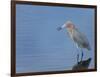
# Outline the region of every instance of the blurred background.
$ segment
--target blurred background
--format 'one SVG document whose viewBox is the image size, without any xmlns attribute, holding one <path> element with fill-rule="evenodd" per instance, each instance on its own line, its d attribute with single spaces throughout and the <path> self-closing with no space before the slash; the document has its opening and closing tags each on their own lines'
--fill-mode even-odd
<svg viewBox="0 0 100 77">
<path fill-rule="evenodd" d="M 90 57 L 92 58 L 89 68 L 94 68 L 94 28 L 94 9 L 84 8 L 80 8 L 64 7 L 60 7 L 44 6 L 26 5 L 17 4 L 16 9 L 16 69 L 17 73 L 26 72 L 35 72 L 52 71 L 71 70 L 73 66 L 74 65 L 75 65 L 77 61 L 76 60 L 77 53 L 80 53 L 80 51 L 78 51 L 76 47 L 70 39 L 67 33 L 66 29 L 62 30 L 61 32 L 57 31 L 57 27 L 62 26 L 67 20 L 71 20 L 80 31 L 84 33 L 87 37 L 89 41 L 91 47 L 91 51 L 87 52 L 86 50 L 82 50 L 84 51 L 84 57 L 83 59 L 85 60 Z"/>
</svg>

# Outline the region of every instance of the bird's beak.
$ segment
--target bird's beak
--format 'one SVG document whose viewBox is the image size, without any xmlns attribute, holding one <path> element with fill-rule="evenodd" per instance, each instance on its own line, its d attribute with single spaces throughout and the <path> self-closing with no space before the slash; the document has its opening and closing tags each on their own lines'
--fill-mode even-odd
<svg viewBox="0 0 100 77">
<path fill-rule="evenodd" d="M 63 25 L 62 26 L 57 28 L 58 31 L 63 30 L 61 29 L 65 28 L 65 24 Z"/>
<path fill-rule="evenodd" d="M 63 29 L 61 27 L 57 27 L 58 32 L 59 31 Z"/>
</svg>

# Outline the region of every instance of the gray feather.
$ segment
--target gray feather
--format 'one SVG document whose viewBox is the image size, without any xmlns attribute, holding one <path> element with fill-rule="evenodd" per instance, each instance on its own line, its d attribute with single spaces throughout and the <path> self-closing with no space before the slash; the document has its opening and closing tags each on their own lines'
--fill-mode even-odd
<svg viewBox="0 0 100 77">
<path fill-rule="evenodd" d="M 72 38 L 75 43 L 77 43 L 78 46 L 82 48 L 86 48 L 86 49 L 90 50 L 90 47 L 89 42 L 87 38 L 84 34 L 79 31 L 77 30 L 79 29 L 74 29 L 76 30 L 73 30 L 72 34 Z"/>
</svg>

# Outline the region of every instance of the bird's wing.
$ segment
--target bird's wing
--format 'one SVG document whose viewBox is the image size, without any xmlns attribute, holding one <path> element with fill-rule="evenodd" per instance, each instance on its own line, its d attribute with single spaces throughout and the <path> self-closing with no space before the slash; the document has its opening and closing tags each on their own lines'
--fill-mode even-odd
<svg viewBox="0 0 100 77">
<path fill-rule="evenodd" d="M 78 45 L 78 46 L 86 48 L 89 50 L 90 50 L 90 47 L 89 42 L 87 38 L 84 34 L 79 31 L 77 30 L 79 29 L 77 29 L 73 30 L 73 34 L 72 32 L 73 37 L 73 41 L 77 43 Z"/>
</svg>

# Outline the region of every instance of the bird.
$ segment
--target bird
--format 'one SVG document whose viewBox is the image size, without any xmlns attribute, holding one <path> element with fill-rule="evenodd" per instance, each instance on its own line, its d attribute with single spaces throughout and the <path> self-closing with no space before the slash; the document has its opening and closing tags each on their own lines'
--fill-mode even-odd
<svg viewBox="0 0 100 77">
<path fill-rule="evenodd" d="M 74 43 L 78 49 L 79 50 L 80 48 L 81 52 L 81 58 L 80 62 L 82 62 L 83 58 L 84 53 L 83 55 L 83 49 L 87 49 L 85 50 L 90 51 L 91 49 L 89 42 L 86 36 L 84 36 L 86 35 L 79 31 L 79 30 L 76 26 L 72 21 L 67 21 L 64 23 L 65 24 L 59 27 L 57 27 L 58 32 L 59 31 L 65 28 L 66 28 L 67 31 L 69 36 Z M 79 62 L 79 56 L 80 56 L 78 52 L 77 57 L 77 62 Z"/>
</svg>

